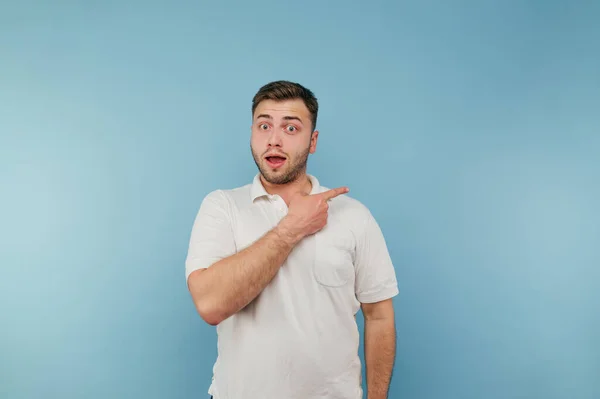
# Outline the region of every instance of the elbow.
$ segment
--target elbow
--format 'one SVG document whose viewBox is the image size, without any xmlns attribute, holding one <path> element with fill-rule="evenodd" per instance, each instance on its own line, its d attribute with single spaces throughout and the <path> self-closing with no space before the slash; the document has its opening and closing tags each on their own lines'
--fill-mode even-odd
<svg viewBox="0 0 600 399">
<path fill-rule="evenodd" d="M 224 310 L 212 296 L 203 295 L 202 296 L 194 298 L 194 304 L 197 312 L 204 321 L 209 325 L 216 326 L 226 319 L 228 315 L 225 314 Z"/>
<path fill-rule="evenodd" d="M 216 326 L 228 317 L 219 300 L 209 291 L 210 283 L 206 281 L 205 269 L 200 269 L 191 273 L 188 279 L 188 288 L 190 292 L 197 312 L 204 321 L 209 325 Z"/>
<path fill-rule="evenodd" d="M 208 324 L 214 326 L 218 325 L 222 320 L 219 316 L 214 302 L 208 297 L 205 283 L 203 283 L 203 276 L 206 269 L 198 269 L 190 274 L 188 278 L 188 289 L 190 293 L 197 312 L 204 321 Z"/>
<path fill-rule="evenodd" d="M 196 302 L 195 306 L 198 313 L 203 320 L 208 324 L 212 326 L 216 326 L 221 323 L 224 319 L 214 307 L 208 306 L 202 302 Z"/>
</svg>

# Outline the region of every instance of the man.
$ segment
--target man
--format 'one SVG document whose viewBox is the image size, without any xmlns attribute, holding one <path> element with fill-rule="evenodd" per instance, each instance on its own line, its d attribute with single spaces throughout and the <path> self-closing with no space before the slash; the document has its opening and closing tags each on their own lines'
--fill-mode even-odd
<svg viewBox="0 0 600 399">
<path fill-rule="evenodd" d="M 252 110 L 251 151 L 259 171 L 251 184 L 233 189 L 213 191 L 204 198 L 193 225 L 186 262 L 186 276 L 189 290 L 197 311 L 207 323 L 217 326 L 218 352 L 209 393 L 216 399 L 358 399 L 363 397 L 361 382 L 361 362 L 358 354 L 359 336 L 355 316 L 361 306 L 365 320 L 365 352 L 368 399 L 386 399 L 395 356 L 395 327 L 392 297 L 398 294 L 395 272 L 380 228 L 368 209 L 358 201 L 347 196 L 348 187 L 329 189 L 320 185 L 316 177 L 306 173 L 307 157 L 315 152 L 319 133 L 316 129 L 318 103 L 312 92 L 297 83 L 278 81 L 263 86 L 254 96 Z"/>
</svg>

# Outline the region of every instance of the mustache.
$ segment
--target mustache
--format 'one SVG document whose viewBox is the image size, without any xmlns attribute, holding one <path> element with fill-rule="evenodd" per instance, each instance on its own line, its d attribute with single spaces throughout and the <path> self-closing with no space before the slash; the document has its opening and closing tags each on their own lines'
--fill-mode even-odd
<svg viewBox="0 0 600 399">
<path fill-rule="evenodd" d="M 280 155 L 285 157 L 288 158 L 288 156 L 286 153 L 278 151 L 272 151 L 268 150 L 262 153 L 263 158 L 266 154 L 270 154 L 272 156 L 278 156 Z"/>
</svg>

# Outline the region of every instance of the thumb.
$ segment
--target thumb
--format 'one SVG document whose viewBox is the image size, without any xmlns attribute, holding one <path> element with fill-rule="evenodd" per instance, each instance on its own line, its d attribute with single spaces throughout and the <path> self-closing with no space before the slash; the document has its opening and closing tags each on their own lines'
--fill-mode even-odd
<svg viewBox="0 0 600 399">
<path fill-rule="evenodd" d="M 307 197 L 305 196 L 309 195 L 301 190 L 298 190 L 294 192 L 293 193 L 291 196 L 292 198 L 299 197 Z"/>
</svg>

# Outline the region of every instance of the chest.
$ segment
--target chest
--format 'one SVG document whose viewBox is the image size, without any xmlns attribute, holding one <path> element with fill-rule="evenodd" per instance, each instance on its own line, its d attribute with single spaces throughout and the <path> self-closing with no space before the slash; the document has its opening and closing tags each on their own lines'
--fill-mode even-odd
<svg viewBox="0 0 600 399">
<path fill-rule="evenodd" d="M 351 218 L 334 209 L 330 209 L 327 225 L 315 234 L 306 237 L 300 241 L 288 256 L 282 269 L 282 277 L 286 277 L 294 280 L 307 279 L 314 282 L 320 287 L 336 288 L 353 285 L 355 277 L 356 235 L 352 228 Z M 237 250 L 241 251 L 263 237 L 268 232 L 275 227 L 287 213 L 287 206 L 282 200 L 256 203 L 249 207 L 235 210 L 232 220 L 232 224 Z"/>
</svg>

